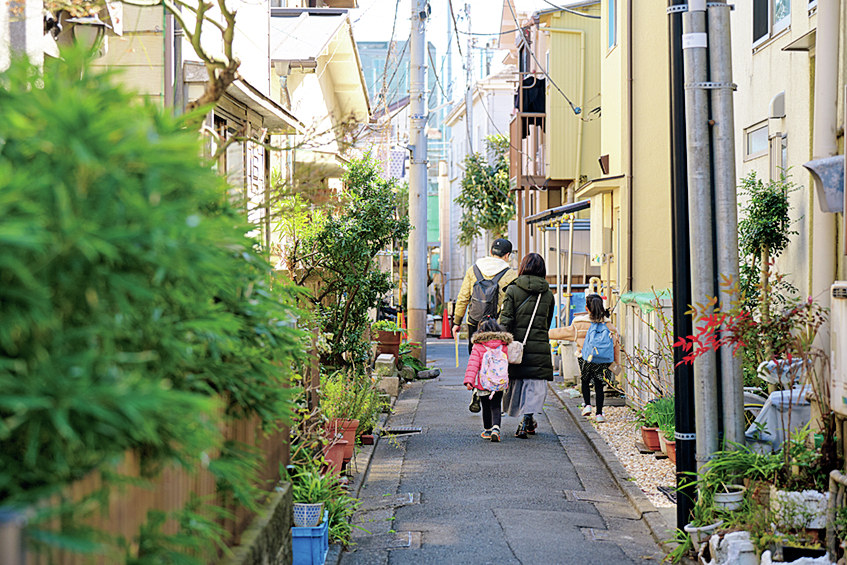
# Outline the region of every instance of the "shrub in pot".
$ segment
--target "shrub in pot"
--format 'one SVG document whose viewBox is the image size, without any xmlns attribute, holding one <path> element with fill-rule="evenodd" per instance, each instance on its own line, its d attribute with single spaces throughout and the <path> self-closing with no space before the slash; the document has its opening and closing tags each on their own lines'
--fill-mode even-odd
<svg viewBox="0 0 847 565">
<path fill-rule="evenodd" d="M 377 354 L 383 354 L 385 353 L 393 355 L 397 361 L 400 355 L 400 345 L 402 341 L 403 332 L 402 328 L 393 321 L 385 320 L 380 320 L 371 325 L 371 329 L 372 335 L 377 343 Z"/>
</svg>

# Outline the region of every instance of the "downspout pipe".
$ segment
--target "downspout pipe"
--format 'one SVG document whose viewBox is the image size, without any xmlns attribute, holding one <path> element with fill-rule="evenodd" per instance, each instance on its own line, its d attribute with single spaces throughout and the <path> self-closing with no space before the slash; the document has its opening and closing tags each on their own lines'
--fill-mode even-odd
<svg viewBox="0 0 847 565">
<path fill-rule="evenodd" d="M 815 57 L 814 110 L 813 125 L 813 160 L 837 156 L 836 124 L 837 119 L 838 41 L 840 14 L 840 0 L 818 0 Z M 814 200 L 819 201 L 819 206 L 812 206 L 809 211 L 812 236 L 811 283 L 809 294 L 827 308 L 830 304 L 830 295 L 828 291 L 835 278 L 836 235 L 834 214 L 820 213 L 828 210 L 821 189 Z M 820 342 L 820 336 L 828 334 L 827 328 L 822 328 L 816 341 Z"/>
<path fill-rule="evenodd" d="M 714 286 L 713 223 L 708 91 L 701 86 L 708 81 L 708 51 L 706 0 L 689 0 L 688 11 L 683 14 L 683 34 L 682 39 L 685 94 L 689 227 L 691 254 L 691 287 L 693 303 L 708 304 L 710 297 L 715 295 Z M 694 384 L 696 434 L 696 458 L 698 471 L 718 449 L 718 414 L 716 368 L 716 354 L 710 351 L 705 353 L 694 361 Z M 713 312 L 711 308 L 706 311 L 707 316 Z"/>
<path fill-rule="evenodd" d="M 164 19 L 165 28 L 164 39 L 164 94 L 164 104 L 165 108 L 172 108 L 174 104 L 174 81 L 175 77 L 174 70 L 174 58 L 173 54 L 174 48 L 174 16 L 168 12 L 167 8 L 163 8 L 165 14 Z"/>
<path fill-rule="evenodd" d="M 633 184 L 634 160 L 633 90 L 633 8 L 634 0 L 629 0 L 627 4 L 627 53 L 626 62 L 627 84 L 627 149 L 628 153 L 627 174 L 627 272 L 626 290 L 633 291 L 633 256 L 634 244 L 633 239 L 634 203 Z"/>
<path fill-rule="evenodd" d="M 718 272 L 733 282 L 739 281 L 739 267 L 737 225 L 736 172 L 735 163 L 733 93 L 735 86 L 732 82 L 732 58 L 730 24 L 730 7 L 725 0 L 718 0 L 709 4 L 708 13 L 710 80 L 715 86 L 711 93 L 713 162 Z M 733 444 L 743 445 L 745 438 L 743 395 L 743 376 L 741 364 L 741 355 L 734 355 L 733 348 L 727 345 L 722 347 L 720 352 L 724 438 L 727 449 L 734 449 Z M 728 306 L 733 299 L 730 287 L 718 283 L 721 303 Z"/>
<path fill-rule="evenodd" d="M 690 248 L 689 241 L 686 136 L 683 79 L 682 12 L 670 12 L 668 23 L 670 112 L 671 209 L 672 215 L 673 323 L 675 343 L 680 337 L 693 334 L 691 317 L 686 314 L 688 305 L 692 304 L 690 280 Z M 674 391 L 677 462 L 676 466 L 679 494 L 677 498 L 677 526 L 680 530 L 689 522 L 696 495 L 693 483 L 686 478 L 696 471 L 695 450 L 694 387 L 692 366 L 681 362 L 684 354 L 680 348 L 674 348 Z M 685 4 L 687 0 L 668 0 L 669 7 Z"/>
</svg>

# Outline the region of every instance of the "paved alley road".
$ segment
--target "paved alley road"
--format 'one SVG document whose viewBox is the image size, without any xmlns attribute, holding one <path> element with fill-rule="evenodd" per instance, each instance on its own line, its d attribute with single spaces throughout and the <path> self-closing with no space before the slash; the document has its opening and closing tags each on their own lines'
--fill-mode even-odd
<svg viewBox="0 0 847 565">
<path fill-rule="evenodd" d="M 611 476 L 554 395 L 548 393 L 544 414 L 538 415 L 538 434 L 524 441 L 513 436 L 519 420 L 504 416 L 502 443 L 491 443 L 480 438 L 481 416 L 467 411 L 470 395 L 461 383 L 467 360 L 467 345 L 460 345 L 459 368 L 455 368 L 453 343 L 428 342 L 428 358 L 443 370 L 441 378 L 405 386 L 387 426 L 413 426 L 422 428 L 422 434 L 380 439 L 360 494 L 363 504 L 354 522 L 371 533 L 355 530 L 355 551 L 342 554 L 341 565 L 386 564 L 480 565 L 487 564 L 552 565 L 610 565 L 661 562 L 662 554 L 639 515 L 616 486 Z"/>
</svg>

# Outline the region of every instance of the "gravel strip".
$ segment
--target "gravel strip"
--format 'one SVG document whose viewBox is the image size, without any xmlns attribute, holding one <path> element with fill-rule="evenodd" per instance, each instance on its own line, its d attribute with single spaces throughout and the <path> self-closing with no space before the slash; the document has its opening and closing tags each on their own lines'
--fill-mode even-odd
<svg viewBox="0 0 847 565">
<path fill-rule="evenodd" d="M 673 487 L 676 483 L 675 474 L 675 467 L 668 458 L 658 459 L 653 455 L 641 454 L 635 446 L 635 441 L 641 441 L 640 430 L 634 425 L 635 415 L 629 408 L 608 406 L 603 408 L 606 422 L 599 424 L 590 416 L 590 421 L 613 451 L 641 489 L 656 507 L 673 507 L 674 505 L 665 495 L 657 490 L 657 486 L 661 485 Z"/>
</svg>

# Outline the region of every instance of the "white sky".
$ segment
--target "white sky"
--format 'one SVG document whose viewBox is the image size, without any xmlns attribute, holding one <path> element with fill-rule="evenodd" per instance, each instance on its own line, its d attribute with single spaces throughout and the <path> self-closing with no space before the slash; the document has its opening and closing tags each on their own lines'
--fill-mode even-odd
<svg viewBox="0 0 847 565">
<path fill-rule="evenodd" d="M 412 0 L 383 0 L 359 0 L 359 8 L 350 10 L 350 16 L 354 23 L 354 36 L 357 41 L 388 41 L 391 37 L 395 9 L 397 5 L 396 29 L 394 35 L 394 40 L 405 40 L 409 38 Z M 438 55 L 436 71 L 446 88 L 447 66 L 444 64 L 442 77 L 442 59 L 446 52 L 447 42 L 452 24 L 448 26 L 450 15 L 448 0 L 431 0 L 431 16 L 427 26 L 426 39 L 435 45 Z M 495 33 L 499 31 L 502 5 L 501 0 L 467 0 L 471 7 L 471 32 L 476 33 Z M 461 95 L 460 91 L 464 88 L 464 76 L 454 35 L 452 39 L 452 60 L 454 82 L 453 99 Z M 467 31 L 467 22 L 464 16 L 465 0 L 452 0 L 460 31 Z M 492 62 L 492 72 L 500 68 L 505 52 L 495 52 Z M 480 75 L 480 52 L 476 49 L 475 75 L 478 79 Z M 468 35 L 459 34 L 463 54 L 466 54 Z M 496 40 L 498 36 L 476 37 L 480 47 L 490 40 Z"/>
</svg>

